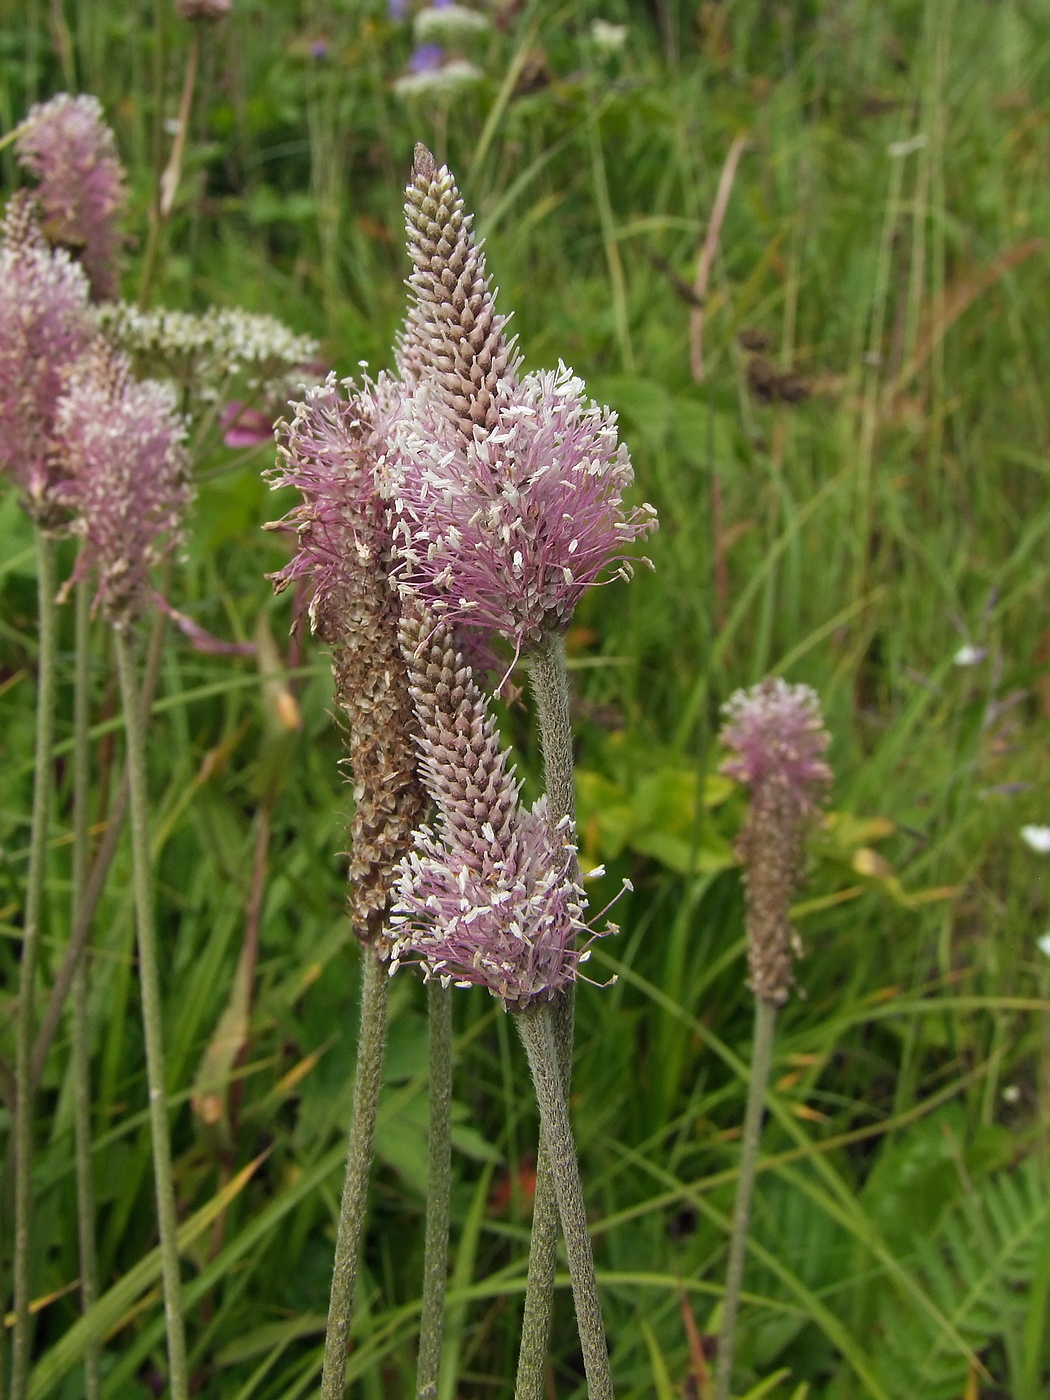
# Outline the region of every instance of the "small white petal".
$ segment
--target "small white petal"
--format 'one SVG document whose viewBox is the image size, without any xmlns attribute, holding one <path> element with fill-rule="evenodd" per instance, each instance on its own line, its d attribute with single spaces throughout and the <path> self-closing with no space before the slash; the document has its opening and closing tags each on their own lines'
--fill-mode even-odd
<svg viewBox="0 0 1050 1400">
<path fill-rule="evenodd" d="M 1032 849 L 1041 854 L 1050 854 L 1050 826 L 1040 825 L 1026 825 L 1021 828 L 1020 834 L 1023 841 Z"/>
<path fill-rule="evenodd" d="M 955 653 L 952 663 L 958 667 L 971 667 L 983 660 L 987 653 L 987 649 L 975 646 L 971 644 L 965 644 Z"/>
</svg>

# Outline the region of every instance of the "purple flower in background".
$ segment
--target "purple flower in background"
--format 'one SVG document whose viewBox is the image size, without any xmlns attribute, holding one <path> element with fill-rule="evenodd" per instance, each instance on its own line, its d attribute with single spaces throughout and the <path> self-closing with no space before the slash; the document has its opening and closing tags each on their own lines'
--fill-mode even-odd
<svg viewBox="0 0 1050 1400">
<path fill-rule="evenodd" d="M 813 794 L 829 783 L 832 773 L 822 757 L 831 740 L 824 726 L 818 695 L 806 685 L 790 685 L 779 678 L 769 678 L 746 691 L 737 691 L 724 706 L 726 721 L 721 732 L 722 743 L 737 753 L 721 765 L 722 772 L 753 789 L 772 784 L 790 791 L 802 808 L 813 806 Z"/>
<path fill-rule="evenodd" d="M 94 300 L 111 300 L 117 296 L 117 238 L 115 222 L 126 201 L 124 174 L 111 129 L 104 123 L 101 104 L 95 97 L 60 94 L 46 103 L 33 106 L 19 130 L 15 148 L 20 163 L 40 181 L 35 192 L 46 236 L 51 243 L 77 253 L 88 276 Z"/>
<path fill-rule="evenodd" d="M 484 985 L 507 1006 L 519 1009 L 552 996 L 574 978 L 587 950 L 576 948 L 577 935 L 588 930 L 583 918 L 585 898 L 576 878 L 576 851 L 571 820 L 552 823 L 543 797 L 530 812 L 519 804 L 519 787 L 482 694 L 458 651 L 448 625 L 405 599 L 401 635 L 420 732 L 420 778 L 437 811 L 436 827 L 424 826 L 414 834 L 415 848 L 402 862 L 391 926 L 393 939 L 392 970 L 403 960 L 421 961 L 429 975 L 461 985 Z"/>
<path fill-rule="evenodd" d="M 408 0 L 388 0 L 388 15 L 391 20 L 395 22 L 401 22 L 407 17 L 408 9 Z"/>
<path fill-rule="evenodd" d="M 410 57 L 408 66 L 410 71 L 415 74 L 432 73 L 440 69 L 445 54 L 440 44 L 433 43 L 425 43 L 417 47 Z"/>
<path fill-rule="evenodd" d="M 127 359 L 100 342 L 75 366 L 57 410 L 56 443 L 65 474 L 60 496 L 75 514 L 73 530 L 84 538 L 72 582 L 93 574 L 97 581 L 96 602 L 114 627 L 127 628 L 145 609 L 150 599 L 150 569 L 177 546 L 191 496 L 183 441 L 186 426 L 176 411 L 174 387 L 159 382 L 132 380 Z"/>
<path fill-rule="evenodd" d="M 617 441 L 615 415 L 585 399 L 583 382 L 562 365 L 556 370 L 528 374 L 503 398 L 494 428 L 469 436 L 452 430 L 435 409 L 424 381 L 397 426 L 388 460 L 388 487 L 397 517 L 395 536 L 404 561 L 401 584 L 424 595 L 438 614 L 505 635 L 518 650 L 538 644 L 547 632 L 565 630 L 581 595 L 615 565 L 611 578 L 631 575 L 626 546 L 655 527 L 655 512 L 650 505 L 624 510 L 623 492 L 634 478 L 626 448 Z"/>
<path fill-rule="evenodd" d="M 220 415 L 220 425 L 224 431 L 223 440 L 226 446 L 232 448 L 247 448 L 273 441 L 274 425 L 271 417 L 260 410 L 235 400 L 224 405 Z"/>
<path fill-rule="evenodd" d="M 65 373 L 91 342 L 93 331 L 88 303 L 89 287 L 84 273 L 65 251 L 49 249 L 32 218 L 32 200 L 18 194 L 9 203 L 0 244 L 0 468 L 10 473 L 23 492 L 26 505 L 36 522 L 46 529 L 59 525 L 66 516 L 54 494 L 62 471 L 54 455 L 52 441 L 56 409 Z"/>
<path fill-rule="evenodd" d="M 768 678 L 749 690 L 735 692 L 724 708 L 726 719 L 720 738 L 735 754 L 723 763 L 720 770 L 751 788 L 749 810 L 737 843 L 738 856 L 743 861 L 750 985 L 757 998 L 775 1007 L 785 1004 L 794 981 L 793 964 L 803 949 L 790 920 L 790 901 L 801 881 L 805 865 L 804 836 L 832 774 L 822 756 L 830 743 L 816 693 L 807 685 L 789 685 L 781 679 Z"/>
</svg>

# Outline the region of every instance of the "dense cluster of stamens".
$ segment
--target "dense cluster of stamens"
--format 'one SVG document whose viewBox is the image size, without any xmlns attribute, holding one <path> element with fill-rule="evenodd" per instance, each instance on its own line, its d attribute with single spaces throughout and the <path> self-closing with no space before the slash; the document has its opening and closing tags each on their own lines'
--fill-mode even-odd
<svg viewBox="0 0 1050 1400">
<path fill-rule="evenodd" d="M 403 861 L 391 926 L 394 942 L 391 970 L 404 960 L 422 961 L 427 974 L 458 985 L 484 985 L 508 1007 L 519 1009 L 552 996 L 577 976 L 578 965 L 588 954 L 577 946 L 578 935 L 587 931 L 583 916 L 585 897 L 575 877 L 574 831 L 570 819 L 553 824 L 542 797 L 530 811 L 519 803 L 519 788 L 483 696 L 457 649 L 449 626 L 418 602 L 407 605 L 400 632 L 420 728 L 420 772 L 436 811 L 436 822 L 416 832 L 413 852 Z"/>
<path fill-rule="evenodd" d="M 29 513 L 44 528 L 56 528 L 67 517 L 55 494 L 62 472 L 53 444 L 55 414 L 65 375 L 90 344 L 93 332 L 88 304 L 88 282 L 82 270 L 64 250 L 51 250 L 44 240 L 34 219 L 32 200 L 18 194 L 8 203 L 0 245 L 0 468 L 10 473 L 19 487 Z"/>
<path fill-rule="evenodd" d="M 767 679 L 749 690 L 736 692 L 725 706 L 726 721 L 721 732 L 722 743 L 735 752 L 722 765 L 722 771 L 751 789 L 749 812 L 737 844 L 744 868 L 750 984 L 757 997 L 777 1007 L 787 1001 L 793 981 L 793 962 L 802 949 L 789 917 L 790 901 L 804 873 L 804 832 L 832 775 L 822 756 L 830 743 L 816 692 L 804 685 L 790 685 L 780 679 Z"/>
<path fill-rule="evenodd" d="M 296 529 L 297 547 L 293 560 L 274 578 L 278 590 L 301 580 L 309 586 L 311 626 L 331 649 L 337 702 L 346 717 L 348 758 L 354 789 L 349 876 L 351 916 L 358 936 L 370 942 L 382 942 L 395 869 L 410 845 L 412 831 L 422 818 L 425 798 L 416 776 L 413 712 L 398 637 L 399 599 L 389 580 L 393 547 L 385 507 L 376 490 L 374 472 L 379 450 L 400 407 L 401 388 L 386 377 L 373 384 L 340 386 L 332 374 L 324 386 L 309 391 L 297 405 L 291 423 L 279 425 L 279 462 L 270 484 L 296 487 L 302 498 L 280 525 Z"/>
<path fill-rule="evenodd" d="M 46 237 L 53 245 L 66 248 L 78 257 L 90 281 L 94 300 L 112 299 L 117 293 L 117 221 L 126 201 L 125 178 L 112 131 L 104 121 L 101 104 L 94 96 L 59 94 L 46 103 L 33 106 L 21 127 L 14 147 L 21 163 L 39 180 L 35 195 Z"/>
</svg>

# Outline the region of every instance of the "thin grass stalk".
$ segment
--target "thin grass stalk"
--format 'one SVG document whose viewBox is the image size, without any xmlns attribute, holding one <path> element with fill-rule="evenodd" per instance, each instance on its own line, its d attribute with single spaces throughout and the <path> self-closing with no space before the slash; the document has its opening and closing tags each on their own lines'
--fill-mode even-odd
<svg viewBox="0 0 1050 1400">
<path fill-rule="evenodd" d="M 81 1305 L 82 1312 L 87 1312 L 98 1297 L 98 1281 L 92 1153 L 88 950 L 86 945 L 76 962 L 72 988 L 72 1045 L 74 1140 Z M 71 929 L 75 929 L 80 918 L 88 872 L 90 769 L 90 697 L 91 589 L 87 581 L 80 581 L 75 592 L 75 649 L 73 749 L 73 829 Z M 85 1351 L 84 1368 L 85 1400 L 99 1400 L 101 1393 L 101 1346 L 96 1338 Z"/>
<path fill-rule="evenodd" d="M 389 979 L 385 966 L 372 948 L 363 948 L 363 973 L 357 1065 L 347 1153 L 347 1164 L 339 1218 L 321 1381 L 321 1400 L 342 1400 L 345 1388 L 345 1374 L 357 1271 L 365 1216 L 378 1099 L 381 1086 L 387 1015 Z"/>
<path fill-rule="evenodd" d="M 542 1120 L 538 1150 L 529 1261 L 515 1392 L 516 1400 L 544 1400 L 546 1393 L 546 1367 L 552 1320 L 559 1220 L 556 1190 Z M 575 792 L 569 686 L 563 638 L 552 635 L 529 656 L 529 668 L 543 752 L 547 797 L 552 820 L 575 816 Z M 562 1089 L 567 1100 L 570 1088 L 574 1029 L 574 988 L 572 984 L 554 1002 L 552 1015 Z"/>
<path fill-rule="evenodd" d="M 514 1015 L 530 1064 L 554 1182 L 565 1241 L 577 1321 L 587 1383 L 589 1400 L 610 1400 L 614 1392 L 581 1181 L 562 1082 L 551 1011 L 545 1004 Z"/>
<path fill-rule="evenodd" d="M 144 717 L 141 694 L 137 685 L 131 639 L 122 628 L 113 630 L 123 705 L 126 742 L 134 892 L 152 1146 L 169 1364 L 169 1388 L 171 1400 L 188 1400 L 189 1393 L 175 1199 L 167 1105 L 159 975 L 153 905 Z"/>
<path fill-rule="evenodd" d="M 448 1266 L 451 1178 L 452 1020 L 452 987 L 443 987 L 437 978 L 428 983 L 429 1051 L 429 1114 L 428 1175 L 423 1286 L 416 1389 L 417 1400 L 434 1400 L 438 1393 Z"/>
<path fill-rule="evenodd" d="M 16 1061 L 17 1092 L 14 1129 L 14 1248 L 13 1260 L 14 1318 L 10 1400 L 26 1400 L 31 1344 L 31 1320 L 30 1316 L 32 1199 L 31 1190 L 33 1111 L 31 1067 L 34 997 L 46 872 L 48 827 L 53 776 L 52 764 L 57 652 L 56 542 L 45 530 L 37 529 L 39 619 L 39 643 L 34 788 L 19 988 Z"/>
<path fill-rule="evenodd" d="M 736 1196 L 731 1229 L 727 1275 L 718 1345 L 715 1400 L 730 1400 L 736 1325 L 743 1279 L 751 1201 L 756 1173 L 766 1091 L 769 1080 L 777 1007 L 771 1002 L 759 997 L 756 1001 L 752 1057 Z"/>
</svg>

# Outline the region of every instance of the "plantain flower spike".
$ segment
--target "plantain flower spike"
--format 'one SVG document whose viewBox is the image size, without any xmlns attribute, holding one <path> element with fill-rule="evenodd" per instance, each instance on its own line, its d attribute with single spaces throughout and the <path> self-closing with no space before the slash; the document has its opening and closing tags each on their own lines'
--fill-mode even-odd
<svg viewBox="0 0 1050 1400">
<path fill-rule="evenodd" d="M 0 238 L 0 470 L 8 471 L 20 489 L 27 511 L 42 529 L 56 529 L 66 521 L 67 514 L 57 495 L 62 470 L 54 452 L 55 415 L 65 375 L 90 344 L 94 335 L 88 302 L 88 282 L 82 269 L 63 251 L 49 248 L 36 224 L 32 200 L 21 192 L 9 201 Z"/>
<path fill-rule="evenodd" d="M 93 575 L 96 580 L 96 603 L 112 626 L 125 631 L 146 611 L 153 599 L 150 571 L 177 548 L 182 539 L 184 517 L 192 498 L 184 440 L 186 424 L 177 411 L 175 390 L 166 382 L 132 379 L 128 359 L 100 340 L 72 371 L 56 414 L 56 448 L 64 472 L 59 497 L 74 515 L 72 530 L 84 540 L 70 584 Z"/>
<path fill-rule="evenodd" d="M 830 743 L 817 694 L 807 685 L 789 685 L 781 679 L 768 678 L 750 689 L 737 691 L 725 705 L 721 740 L 732 752 L 720 770 L 749 788 L 752 801 L 737 846 L 744 868 L 750 986 L 757 998 L 778 1007 L 786 1002 L 794 982 L 793 962 L 801 953 L 801 943 L 789 920 L 790 901 L 802 878 L 804 863 L 804 837 L 833 774 L 822 756 Z"/>
<path fill-rule="evenodd" d="M 572 821 L 551 822 L 544 797 L 530 810 L 519 804 L 519 789 L 483 695 L 457 649 L 451 628 L 419 601 L 405 600 L 400 634 L 419 722 L 420 776 L 436 811 L 436 821 L 416 831 L 413 850 L 402 862 L 392 926 L 394 937 L 391 971 L 404 960 L 422 962 L 426 975 L 458 986 L 483 985 L 509 1009 L 520 1010 L 549 999 L 577 976 L 578 965 L 587 958 L 586 944 L 577 948 L 577 935 L 587 931 L 584 893 L 576 877 L 576 851 Z"/>
<path fill-rule="evenodd" d="M 97 98 L 86 95 L 74 97 L 63 93 L 42 104 L 33 105 L 20 129 L 15 148 L 18 160 L 39 182 L 35 192 L 47 241 L 77 255 L 89 279 L 93 301 L 114 300 L 118 290 L 118 239 L 116 224 L 126 202 L 125 173 L 117 153 L 114 134 L 103 118 L 103 110 Z"/>
<path fill-rule="evenodd" d="M 311 588 L 310 615 L 312 630 L 330 646 L 337 702 L 346 717 L 348 756 L 355 796 L 349 871 L 351 920 L 359 938 L 383 951 L 395 872 L 424 813 L 425 795 L 416 775 L 415 722 L 398 634 L 399 598 L 390 581 L 393 546 L 384 503 L 376 491 L 374 472 L 380 449 L 401 406 L 402 386 L 383 376 L 375 383 L 340 385 L 331 374 L 324 385 L 310 390 L 296 406 L 292 422 L 278 424 L 279 462 L 270 479 L 272 487 L 295 486 L 302 498 L 283 521 L 269 527 L 290 526 L 297 532 L 297 549 L 290 563 L 273 577 L 277 591 L 303 581 Z"/>
<path fill-rule="evenodd" d="M 409 249 L 415 268 L 409 281 L 412 302 L 400 353 L 403 374 L 414 388 L 385 457 L 383 482 L 397 518 L 394 535 L 403 560 L 400 582 L 425 598 L 436 613 L 483 632 L 503 634 L 518 652 L 539 645 L 546 634 L 565 631 L 582 593 L 597 583 L 631 575 L 627 546 L 656 526 L 653 507 L 624 508 L 623 496 L 634 478 L 626 447 L 618 442 L 615 415 L 587 399 L 583 382 L 564 366 L 518 376 L 519 364 L 486 278 L 484 260 L 453 178 L 446 168 L 437 169 L 427 149 L 419 146 L 406 206 Z"/>
</svg>

